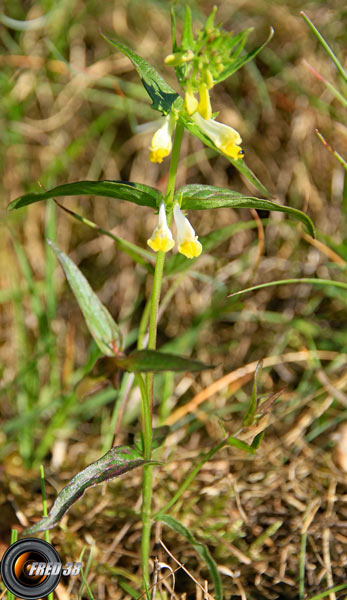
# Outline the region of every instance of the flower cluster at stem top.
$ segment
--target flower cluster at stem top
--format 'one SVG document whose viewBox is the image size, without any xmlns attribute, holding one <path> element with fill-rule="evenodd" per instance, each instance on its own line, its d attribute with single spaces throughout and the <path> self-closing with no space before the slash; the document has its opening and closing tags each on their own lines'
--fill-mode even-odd
<svg viewBox="0 0 347 600">
<path fill-rule="evenodd" d="M 173 210 L 173 214 L 177 230 L 178 251 L 188 258 L 194 258 L 199 256 L 202 250 L 202 246 L 198 239 L 192 226 L 179 207 L 178 203 L 176 203 Z M 147 243 L 155 252 L 160 251 L 167 252 L 172 249 L 175 243 L 171 232 L 167 223 L 166 210 L 164 202 L 162 202 L 159 209 L 158 223 Z"/>
<path fill-rule="evenodd" d="M 166 116 L 163 124 L 154 134 L 151 142 L 149 158 L 153 162 L 161 163 L 164 158 L 170 154 L 172 147 L 171 139 L 174 129 L 176 119 L 181 116 L 185 122 L 189 121 L 194 123 L 214 144 L 218 149 L 233 160 L 237 160 L 243 157 L 244 153 L 240 146 L 242 140 L 240 134 L 233 128 L 217 121 L 213 117 L 210 95 L 210 91 L 219 80 L 230 60 L 230 53 L 232 46 L 232 40 L 229 33 L 214 25 L 214 18 L 216 9 L 215 7 L 202 29 L 197 31 L 195 39 L 193 35 L 187 40 L 182 39 L 181 48 L 175 43 L 176 50 L 165 58 L 165 63 L 175 68 L 178 81 L 185 93 L 183 105 L 180 111 L 172 110 L 170 114 Z"/>
</svg>

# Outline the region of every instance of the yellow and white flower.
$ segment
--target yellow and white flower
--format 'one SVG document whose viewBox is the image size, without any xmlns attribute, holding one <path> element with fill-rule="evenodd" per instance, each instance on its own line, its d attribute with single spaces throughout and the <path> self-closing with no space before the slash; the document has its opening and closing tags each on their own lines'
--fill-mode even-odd
<svg viewBox="0 0 347 600">
<path fill-rule="evenodd" d="M 176 203 L 173 211 L 176 227 L 177 227 L 178 247 L 179 252 L 186 256 L 188 258 L 193 258 L 197 257 L 201 254 L 202 250 L 202 246 L 198 239 L 192 226 L 181 210 L 178 204 Z"/>
<path fill-rule="evenodd" d="M 239 133 L 231 127 L 212 119 L 205 120 L 197 111 L 192 117 L 193 120 L 206 135 L 210 138 L 217 148 L 218 148 L 225 154 L 235 160 L 239 159 L 244 155 L 244 151 L 239 147 L 242 142 L 242 139 Z"/>
<path fill-rule="evenodd" d="M 159 210 L 158 225 L 154 230 L 150 239 L 148 239 L 147 244 L 156 252 L 161 251 L 166 252 L 170 251 L 173 247 L 175 243 L 173 239 L 172 234 L 167 224 L 166 211 L 164 202 L 161 202 Z"/>
<path fill-rule="evenodd" d="M 161 163 L 165 157 L 169 155 L 172 149 L 172 135 L 174 128 L 175 124 L 175 120 L 170 113 L 170 115 L 166 116 L 163 124 L 153 135 L 150 148 L 149 158 L 152 162 L 157 163 Z"/>
</svg>

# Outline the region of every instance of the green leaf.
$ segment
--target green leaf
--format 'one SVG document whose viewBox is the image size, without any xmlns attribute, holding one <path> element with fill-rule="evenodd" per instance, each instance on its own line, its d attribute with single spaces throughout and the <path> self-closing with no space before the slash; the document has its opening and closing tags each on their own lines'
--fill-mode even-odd
<svg viewBox="0 0 347 600">
<path fill-rule="evenodd" d="M 23 532 L 24 536 L 50 529 L 57 525 L 63 516 L 68 510 L 84 493 L 87 488 L 104 482 L 126 473 L 135 468 L 156 461 L 145 460 L 140 452 L 135 448 L 128 446 L 117 446 L 108 451 L 106 454 L 73 477 L 73 478 L 62 490 L 57 497 L 48 516 L 42 519 L 37 523 Z"/>
<path fill-rule="evenodd" d="M 220 74 L 216 80 L 216 83 L 219 83 L 229 77 L 235 72 L 256 56 L 269 42 L 273 36 L 274 32 L 273 28 L 271 27 L 269 35 L 265 42 L 245 55 L 239 58 L 235 59 L 231 56 L 230 62 L 223 70 Z M 244 34 L 245 32 L 241 32 Z"/>
<path fill-rule="evenodd" d="M 262 361 L 259 361 L 257 365 L 255 373 L 254 378 L 252 393 L 251 399 L 245 415 L 243 419 L 243 426 L 247 427 L 253 424 L 255 420 L 257 407 L 257 388 L 258 380 L 260 376 L 262 367 Z"/>
<path fill-rule="evenodd" d="M 200 210 L 205 209 L 226 207 L 239 208 L 251 208 L 263 210 L 283 212 L 302 222 L 306 227 L 310 235 L 314 237 L 315 233 L 314 227 L 312 221 L 306 214 L 299 210 L 294 208 L 280 205 L 268 200 L 246 196 L 234 191 L 222 188 L 197 184 L 194 184 L 185 186 L 176 192 L 175 199 L 181 202 L 182 209 Z"/>
<path fill-rule="evenodd" d="M 181 45 L 182 49 L 187 50 L 192 50 L 194 46 L 194 38 L 192 28 L 192 20 L 191 9 L 187 3 L 185 6 L 185 14 L 183 30 L 182 37 Z"/>
<path fill-rule="evenodd" d="M 230 58 L 234 59 L 237 58 L 243 49 L 248 38 L 250 33 L 255 29 L 251 27 L 230 38 L 229 45 L 228 43 L 228 48 L 231 53 L 231 49 L 232 51 L 232 57 Z"/>
<path fill-rule="evenodd" d="M 188 541 L 199 555 L 205 562 L 209 570 L 214 587 L 215 596 L 216 600 L 222 600 L 223 598 L 222 583 L 217 566 L 206 545 L 196 540 L 196 539 L 189 529 L 172 516 L 168 515 L 158 515 L 157 519 L 165 524 Z"/>
<path fill-rule="evenodd" d="M 205 135 L 196 124 L 190 121 L 183 117 L 179 117 L 183 122 L 186 129 L 192 134 L 199 139 L 208 147 L 209 147 L 226 158 L 239 172 L 245 176 L 260 193 L 268 197 L 270 196 L 270 192 L 266 188 L 249 168 L 243 159 L 234 160 L 230 157 L 226 155 L 218 148 L 214 144 L 210 138 Z"/>
<path fill-rule="evenodd" d="M 104 35 L 103 34 L 104 39 L 128 57 L 135 67 L 148 94 L 152 101 L 152 108 L 166 115 L 170 112 L 172 104 L 180 95 L 172 88 L 171 88 L 154 67 L 150 65 L 147 61 L 138 55 L 125 45 L 117 41 L 111 39 Z"/>
<path fill-rule="evenodd" d="M 262 440 L 264 436 L 264 431 L 259 432 L 254 438 L 253 443 L 252 441 L 251 447 L 255 450 L 257 450 L 259 447 Z"/>
<path fill-rule="evenodd" d="M 312 22 L 305 13 L 306 12 L 302 11 L 300 13 L 324 49 L 330 57 L 334 63 L 345 83 L 347 83 L 347 74 L 341 63 L 329 45 Z"/>
<path fill-rule="evenodd" d="M 114 358 L 115 363 L 122 369 L 132 372 L 148 372 L 171 371 L 181 371 L 188 372 L 214 368 L 214 365 L 207 365 L 199 361 L 189 359 L 189 358 L 157 351 L 153 350 L 136 350 L 127 356 L 123 357 L 118 356 Z"/>
<path fill-rule="evenodd" d="M 170 431 L 170 427 L 165 425 L 152 429 L 152 449 L 154 450 L 160 447 L 164 442 L 166 438 Z M 140 431 L 135 434 L 134 439 L 134 445 L 143 455 L 144 451 L 143 433 Z"/>
<path fill-rule="evenodd" d="M 229 436 L 226 441 L 226 445 L 230 445 L 235 447 L 250 454 L 254 454 L 255 450 L 254 448 L 243 441 L 233 437 L 234 436 Z"/>
<path fill-rule="evenodd" d="M 43 200 L 55 197 L 64 196 L 87 195 L 100 196 L 114 198 L 131 202 L 140 205 L 154 208 L 159 207 L 161 201 L 163 197 L 162 193 L 154 188 L 143 184 L 123 181 L 106 181 L 82 181 L 65 184 L 56 187 L 48 191 L 26 194 L 12 201 L 8 206 L 8 210 L 13 210 Z"/>
<path fill-rule="evenodd" d="M 109 356 L 113 356 L 122 345 L 122 340 L 119 328 L 104 305 L 101 302 L 90 286 L 87 280 L 82 273 L 70 258 L 63 252 L 56 247 L 51 240 L 46 240 L 55 252 L 65 272 L 67 279 L 79 305 L 85 319 L 88 328 L 95 341 L 103 354 Z"/>
</svg>

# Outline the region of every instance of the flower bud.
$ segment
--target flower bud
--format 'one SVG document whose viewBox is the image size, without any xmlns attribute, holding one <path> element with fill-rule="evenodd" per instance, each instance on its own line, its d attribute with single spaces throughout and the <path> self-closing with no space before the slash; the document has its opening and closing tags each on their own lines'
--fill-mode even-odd
<svg viewBox="0 0 347 600">
<path fill-rule="evenodd" d="M 198 106 L 198 111 L 203 118 L 206 119 L 211 119 L 212 114 L 212 110 L 210 100 L 208 88 L 206 84 L 207 83 L 202 83 L 199 87 L 200 100 Z"/>
</svg>

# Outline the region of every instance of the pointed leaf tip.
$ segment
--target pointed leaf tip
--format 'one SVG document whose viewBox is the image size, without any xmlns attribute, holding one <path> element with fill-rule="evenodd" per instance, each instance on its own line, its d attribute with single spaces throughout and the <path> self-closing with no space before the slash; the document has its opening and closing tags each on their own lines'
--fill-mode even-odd
<svg viewBox="0 0 347 600">
<path fill-rule="evenodd" d="M 179 94 L 170 86 L 153 66 L 123 43 L 111 39 L 104 35 L 103 34 L 104 39 L 116 48 L 130 59 L 136 69 L 147 92 L 152 101 L 152 108 L 166 115 L 170 112 L 173 103 L 179 98 Z"/>
<path fill-rule="evenodd" d="M 96 343 L 104 355 L 109 356 L 113 356 L 117 354 L 122 346 L 122 336 L 119 328 L 107 309 L 101 302 L 98 297 L 94 292 L 86 278 L 72 260 L 63 252 L 48 238 L 47 242 L 56 254 L 59 261 L 64 270 L 66 277 L 79 305 L 85 319 L 88 328 Z"/>
<path fill-rule="evenodd" d="M 158 461 L 153 461 L 144 459 L 141 453 L 136 448 L 128 446 L 117 446 L 108 451 L 103 457 L 92 463 L 79 473 L 61 490 L 56 499 L 48 516 L 42 519 L 34 525 L 24 530 L 23 535 L 29 535 L 50 529 L 56 526 L 64 515 L 69 509 L 84 493 L 87 488 L 104 482 L 120 476 L 140 466 L 147 464 L 158 464 Z"/>
<path fill-rule="evenodd" d="M 137 350 L 124 357 L 116 357 L 115 360 L 119 367 L 130 372 L 152 372 L 171 371 L 176 372 L 181 371 L 185 372 L 198 371 L 215 368 L 215 365 L 207 365 L 199 361 L 190 359 L 186 357 L 175 355 L 153 350 Z"/>
</svg>

